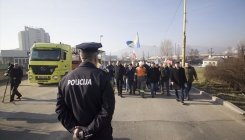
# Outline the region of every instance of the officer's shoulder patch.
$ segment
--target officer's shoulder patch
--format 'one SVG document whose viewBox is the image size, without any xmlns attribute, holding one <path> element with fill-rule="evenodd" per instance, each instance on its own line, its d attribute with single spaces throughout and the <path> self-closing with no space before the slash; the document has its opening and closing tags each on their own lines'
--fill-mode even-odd
<svg viewBox="0 0 245 140">
<path fill-rule="evenodd" d="M 106 70 L 99 69 L 99 72 L 102 72 L 103 74 L 108 72 L 104 71 Z"/>
</svg>

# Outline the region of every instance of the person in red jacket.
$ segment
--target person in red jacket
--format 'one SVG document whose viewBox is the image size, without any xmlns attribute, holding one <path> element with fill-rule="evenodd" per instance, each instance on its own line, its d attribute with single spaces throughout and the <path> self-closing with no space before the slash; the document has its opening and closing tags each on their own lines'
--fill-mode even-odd
<svg viewBox="0 0 245 140">
<path fill-rule="evenodd" d="M 137 89 L 138 89 L 140 94 L 142 98 L 144 98 L 144 94 L 146 85 L 146 81 L 147 77 L 146 78 L 147 74 L 146 69 L 147 68 L 143 67 L 143 62 L 139 62 L 139 67 L 137 67 L 135 73 L 135 77 L 134 81 L 138 80 L 137 81 Z"/>
</svg>

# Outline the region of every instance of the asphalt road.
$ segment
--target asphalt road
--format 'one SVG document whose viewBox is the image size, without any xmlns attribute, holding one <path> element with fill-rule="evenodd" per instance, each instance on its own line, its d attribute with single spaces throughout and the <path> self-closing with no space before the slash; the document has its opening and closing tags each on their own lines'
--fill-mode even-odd
<svg viewBox="0 0 245 140">
<path fill-rule="evenodd" d="M 245 138 L 245 116 L 242 116 L 229 109 L 210 100 L 205 97 L 198 94 L 198 91 L 192 90 L 190 101 L 186 101 L 184 105 L 176 101 L 173 92 L 171 92 L 172 96 L 168 97 L 157 93 L 156 98 L 151 98 L 148 91 L 145 99 L 141 99 L 138 95 L 128 95 L 124 90 L 124 98 L 121 98 L 116 95 L 116 107 L 112 123 L 114 131 L 113 135 L 115 140 L 188 140 L 216 140 L 220 139 L 229 140 L 241 140 Z M 7 91 L 4 103 L 0 103 L 0 140 L 29 140 L 33 139 L 38 140 L 67 140 L 71 139 L 71 135 L 66 131 L 57 119 L 57 116 L 54 111 L 55 109 L 57 89 L 57 85 L 45 85 L 31 84 L 25 79 L 20 86 L 19 90 L 23 95 L 22 100 L 11 103 L 9 101 L 9 88 Z M 2 100 L 6 85 L 6 82 L 0 82 L 0 99 Z"/>
</svg>

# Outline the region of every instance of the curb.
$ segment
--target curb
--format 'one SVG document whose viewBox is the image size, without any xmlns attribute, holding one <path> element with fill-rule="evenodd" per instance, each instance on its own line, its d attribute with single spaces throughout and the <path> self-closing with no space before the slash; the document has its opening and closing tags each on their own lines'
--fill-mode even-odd
<svg viewBox="0 0 245 140">
<path fill-rule="evenodd" d="M 228 108 L 242 115 L 245 115 L 245 111 L 241 109 L 233 104 L 220 98 L 213 96 L 210 94 L 206 92 L 200 90 L 194 87 L 193 87 L 194 89 L 200 91 L 200 95 L 202 95 L 206 97 L 219 104 L 223 105 Z"/>
</svg>

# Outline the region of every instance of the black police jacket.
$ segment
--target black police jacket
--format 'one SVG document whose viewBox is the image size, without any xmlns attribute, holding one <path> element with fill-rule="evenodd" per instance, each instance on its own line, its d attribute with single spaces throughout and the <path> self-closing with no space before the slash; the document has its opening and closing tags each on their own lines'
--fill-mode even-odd
<svg viewBox="0 0 245 140">
<path fill-rule="evenodd" d="M 88 127 L 89 133 L 94 135 L 89 139 L 98 139 L 102 140 L 107 139 L 109 140 L 112 139 L 112 131 L 111 122 L 114 111 L 115 105 L 115 99 L 113 90 L 109 80 L 111 80 L 109 74 L 100 69 L 96 68 L 95 65 L 89 62 L 82 62 L 77 68 L 66 75 L 61 81 L 58 86 L 58 91 L 56 108 L 56 112 L 58 115 L 58 119 L 67 130 L 72 134 L 75 126 L 83 126 Z"/>
<path fill-rule="evenodd" d="M 21 82 L 21 80 L 23 76 L 23 72 L 21 68 L 20 67 L 16 69 L 14 68 L 10 70 L 10 83 L 13 84 L 20 84 Z M 17 79 L 12 79 L 15 77 Z"/>
</svg>

